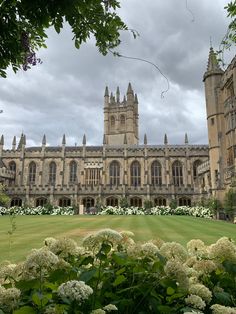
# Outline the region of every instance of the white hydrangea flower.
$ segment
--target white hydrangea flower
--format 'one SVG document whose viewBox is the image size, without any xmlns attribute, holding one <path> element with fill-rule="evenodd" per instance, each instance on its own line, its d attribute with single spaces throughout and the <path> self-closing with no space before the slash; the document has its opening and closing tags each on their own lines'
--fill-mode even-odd
<svg viewBox="0 0 236 314">
<path fill-rule="evenodd" d="M 167 276 L 173 279 L 175 279 L 181 289 L 188 289 L 189 284 L 189 280 L 187 275 L 186 268 L 180 261 L 172 259 L 171 259 L 169 260 L 168 260 L 164 268 L 164 270 Z"/>
<path fill-rule="evenodd" d="M 30 277 L 32 278 L 40 276 L 40 271 L 42 276 L 43 273 L 43 275 L 48 271 L 55 268 L 59 260 L 57 256 L 46 248 L 42 248 L 40 249 L 34 249 L 27 258 L 23 266 L 24 272 L 24 277 Z"/>
<path fill-rule="evenodd" d="M 199 275 L 206 274 L 208 274 L 212 272 L 217 269 L 217 266 L 215 262 L 211 260 L 198 260 L 193 266 L 194 270 L 196 270 L 197 271 Z"/>
<path fill-rule="evenodd" d="M 0 286 L 0 307 L 3 306 L 7 307 L 7 308 L 12 310 L 12 309 L 16 308 L 19 302 L 20 298 L 21 292 L 19 289 L 15 288 L 11 288 L 5 289 L 4 287 Z"/>
<path fill-rule="evenodd" d="M 119 309 L 113 304 L 109 304 L 103 307 L 103 309 L 107 312 L 116 311 Z"/>
<path fill-rule="evenodd" d="M 189 293 L 193 295 L 197 295 L 202 298 L 205 302 L 210 303 L 210 302 L 212 298 L 212 292 L 205 286 L 199 283 L 194 284 L 190 285 L 189 289 Z"/>
<path fill-rule="evenodd" d="M 0 280 L 1 278 L 4 283 L 5 278 L 8 277 L 12 277 L 14 278 L 16 274 L 17 265 L 15 264 L 4 264 L 6 265 L 1 265 L 0 268 Z"/>
<path fill-rule="evenodd" d="M 89 286 L 84 283 L 83 281 L 72 280 L 70 281 L 69 281 L 60 285 L 58 289 L 58 294 L 60 297 L 64 297 L 67 298 L 72 301 L 77 301 L 80 305 L 85 299 L 86 301 L 93 292 L 93 289 Z"/>
<path fill-rule="evenodd" d="M 206 304 L 202 299 L 202 298 L 197 295 L 193 295 L 193 294 L 191 295 L 186 298 L 185 299 L 185 303 L 188 305 L 192 306 L 193 308 L 203 310 L 205 308 Z"/>
<path fill-rule="evenodd" d="M 187 249 L 189 253 L 189 254 L 199 256 L 206 256 L 207 254 L 207 248 L 205 244 L 202 240 L 198 239 L 191 239 L 187 244 Z"/>
<path fill-rule="evenodd" d="M 187 258 L 187 252 L 184 247 L 180 244 L 175 242 L 167 242 L 163 244 L 160 249 L 160 254 L 167 258 L 168 259 L 177 259 L 183 262 L 185 262 Z"/>
<path fill-rule="evenodd" d="M 101 240 L 99 241 L 105 240 L 109 241 L 114 244 L 115 244 L 121 241 L 122 239 L 122 237 L 120 233 L 114 230 L 107 228 L 108 229 L 103 229 L 97 232 L 95 235 L 97 237 Z"/>
<path fill-rule="evenodd" d="M 147 242 L 147 243 L 142 244 L 140 248 L 141 251 L 144 255 L 149 256 L 155 256 L 158 251 L 159 253 L 159 251 L 158 247 L 151 242 Z"/>
<path fill-rule="evenodd" d="M 216 304 L 215 304 L 211 306 L 212 312 L 214 314 L 236 314 L 236 307 L 232 308 L 233 307 L 227 307 L 222 305 Z"/>
<path fill-rule="evenodd" d="M 210 257 L 221 261 L 224 260 L 229 260 L 235 262 L 236 262 L 236 246 L 234 242 L 228 238 L 226 237 L 221 237 L 216 243 L 211 245 L 209 248 L 209 253 Z"/>
<path fill-rule="evenodd" d="M 129 231 L 124 231 L 126 230 L 120 232 L 120 234 L 123 235 L 121 236 L 126 238 L 127 237 L 131 238 L 135 236 L 133 232 Z"/>
<path fill-rule="evenodd" d="M 72 239 L 66 238 L 63 238 L 59 239 L 55 239 L 57 240 L 53 242 L 48 245 L 49 249 L 55 254 L 61 257 L 67 257 L 70 255 L 76 255 L 79 251 L 77 245 L 77 243 Z"/>
<path fill-rule="evenodd" d="M 195 276 L 189 278 L 189 284 L 191 285 L 199 283 L 199 281 L 198 277 L 193 277 Z"/>
<path fill-rule="evenodd" d="M 44 314 L 57 314 L 57 310 L 56 310 L 55 306 L 51 305 L 49 306 L 44 310 Z"/>
<path fill-rule="evenodd" d="M 106 314 L 106 312 L 102 309 L 97 309 L 95 310 L 94 310 L 90 313 L 93 314 Z"/>
<path fill-rule="evenodd" d="M 103 229 L 93 234 L 91 234 L 87 236 L 83 239 L 83 246 L 91 250 L 98 249 L 99 249 L 103 241 L 112 243 L 113 247 L 114 246 L 121 242 L 123 238 L 121 234 L 118 232 L 114 230 L 107 228 L 108 229 Z"/>
<path fill-rule="evenodd" d="M 199 311 L 197 311 L 197 312 L 193 310 L 194 311 L 188 312 L 184 312 L 184 314 L 205 314 L 203 312 Z"/>
<path fill-rule="evenodd" d="M 50 246 L 49 247 L 57 241 L 55 238 L 51 237 L 47 237 L 48 238 L 45 238 L 44 243 L 46 246 Z"/>
</svg>

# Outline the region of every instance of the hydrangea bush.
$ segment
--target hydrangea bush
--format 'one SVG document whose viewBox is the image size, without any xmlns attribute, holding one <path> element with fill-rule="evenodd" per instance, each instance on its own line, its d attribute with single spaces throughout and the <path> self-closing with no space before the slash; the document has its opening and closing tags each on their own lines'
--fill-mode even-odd
<svg viewBox="0 0 236 314">
<path fill-rule="evenodd" d="M 70 314 L 141 313 L 165 313 L 169 314 L 182 313 L 189 313 L 236 314 L 236 245 L 232 240 L 224 237 L 209 246 L 200 240 L 194 239 L 187 243 L 186 248 L 175 242 L 164 242 L 160 239 L 153 240 L 146 243 L 137 243 L 133 240 L 134 234 L 128 231 L 119 232 L 109 229 L 104 229 L 84 237 L 81 247 L 74 240 L 62 238 L 63 239 L 46 238 L 42 248 L 31 252 L 24 262 L 17 264 L 3 263 L 0 267 L 0 314 L 7 314 L 35 314 L 40 313 L 53 314 Z"/>
<path fill-rule="evenodd" d="M 107 206 L 102 208 L 98 215 L 185 215 L 197 217 L 208 218 L 212 218 L 214 213 L 208 208 L 200 206 L 192 207 L 184 206 L 180 206 L 174 209 L 168 206 L 161 206 L 153 207 L 149 209 L 140 208 L 136 207 L 130 207 L 126 208 L 118 207 Z M 74 215 L 76 210 L 72 207 L 61 207 L 57 206 L 51 207 L 44 207 L 40 206 L 36 207 L 16 207 L 9 207 L 11 208 L 0 207 L 0 215 L 8 215 L 12 214 L 17 215 Z"/>
<path fill-rule="evenodd" d="M 211 218 L 214 216 L 213 215 L 212 211 L 208 208 L 200 206 L 193 207 L 185 206 L 180 206 L 174 209 L 168 206 L 159 206 L 153 207 L 147 210 L 143 209 L 145 208 L 131 207 L 127 208 L 117 207 L 108 206 L 103 208 L 99 214 L 104 215 L 158 215 L 185 215 L 197 217 L 207 218 Z"/>
<path fill-rule="evenodd" d="M 73 207 L 58 207 L 60 206 L 48 207 L 39 206 L 37 207 L 21 207 L 16 206 L 8 208 L 2 207 L 0 207 L 0 216 L 3 215 L 8 215 L 12 214 L 19 215 L 74 215 L 75 211 Z"/>
</svg>

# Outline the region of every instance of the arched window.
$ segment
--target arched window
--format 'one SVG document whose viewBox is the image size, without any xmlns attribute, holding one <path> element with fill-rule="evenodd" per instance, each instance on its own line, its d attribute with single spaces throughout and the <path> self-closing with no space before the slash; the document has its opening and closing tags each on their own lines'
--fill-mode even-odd
<svg viewBox="0 0 236 314">
<path fill-rule="evenodd" d="M 123 130 L 125 128 L 126 120 L 125 115 L 121 114 L 123 115 L 120 115 L 120 126 Z"/>
<path fill-rule="evenodd" d="M 35 162 L 32 161 L 29 165 L 29 182 L 30 184 L 34 184 L 36 180 L 36 166 Z"/>
<path fill-rule="evenodd" d="M 157 206 L 166 206 L 166 199 L 162 197 L 160 197 L 155 199 L 154 200 L 154 205 Z"/>
<path fill-rule="evenodd" d="M 191 199 L 184 197 L 183 198 L 179 198 L 179 200 L 178 205 L 181 206 L 191 206 Z"/>
<path fill-rule="evenodd" d="M 161 165 L 158 161 L 154 161 L 151 166 L 151 179 L 152 185 L 156 186 L 161 185 L 162 185 L 162 172 Z"/>
<path fill-rule="evenodd" d="M 109 171 L 110 181 L 110 185 L 112 186 L 116 186 L 120 184 L 120 166 L 118 162 L 116 161 L 112 161 L 110 165 Z"/>
<path fill-rule="evenodd" d="M 12 160 L 9 164 L 9 170 L 16 172 L 14 171 L 16 171 L 16 163 L 13 161 Z"/>
<path fill-rule="evenodd" d="M 47 199 L 45 198 L 37 198 L 35 202 L 36 207 L 41 206 L 43 207 L 44 206 L 47 204 Z"/>
<path fill-rule="evenodd" d="M 131 186 L 140 186 L 141 184 L 141 167 L 139 162 L 138 161 L 134 161 L 131 165 L 130 173 L 131 175 Z"/>
<path fill-rule="evenodd" d="M 173 183 L 175 186 L 179 186 L 183 185 L 183 170 L 182 165 L 180 161 L 175 161 L 172 165 L 172 171 Z"/>
<path fill-rule="evenodd" d="M 115 117 L 113 116 L 111 116 L 110 121 L 110 126 L 113 131 L 115 127 Z"/>
<path fill-rule="evenodd" d="M 69 176 L 69 180 L 71 183 L 75 183 L 77 180 L 77 163 L 75 161 L 71 161 L 70 166 Z"/>
<path fill-rule="evenodd" d="M 118 206 L 118 199 L 113 197 L 110 197 L 106 199 L 106 205 L 109 206 Z"/>
<path fill-rule="evenodd" d="M 16 177 L 16 163 L 13 161 L 12 160 L 9 164 L 9 170 L 13 171 L 15 174 Z M 9 185 L 12 186 L 15 182 L 15 176 L 14 179 L 10 181 L 9 180 Z"/>
<path fill-rule="evenodd" d="M 17 206 L 21 207 L 22 205 L 22 199 L 18 198 L 12 198 L 11 201 L 10 205 L 11 207 L 16 206 Z"/>
<path fill-rule="evenodd" d="M 130 199 L 130 206 L 137 207 L 142 207 L 142 199 L 137 197 L 134 197 Z"/>
<path fill-rule="evenodd" d="M 56 163 L 52 161 L 49 165 L 49 183 L 51 184 L 55 184 L 56 182 Z"/>
<path fill-rule="evenodd" d="M 64 198 L 60 198 L 59 201 L 59 206 L 62 207 L 66 207 L 71 206 L 71 199 L 70 198 L 62 197 Z"/>
<path fill-rule="evenodd" d="M 195 162 L 194 160 L 193 167 L 193 178 L 194 180 L 197 179 L 197 174 L 198 176 L 197 172 L 198 165 L 199 166 L 200 166 L 202 162 L 200 160 L 196 160 Z"/>
</svg>

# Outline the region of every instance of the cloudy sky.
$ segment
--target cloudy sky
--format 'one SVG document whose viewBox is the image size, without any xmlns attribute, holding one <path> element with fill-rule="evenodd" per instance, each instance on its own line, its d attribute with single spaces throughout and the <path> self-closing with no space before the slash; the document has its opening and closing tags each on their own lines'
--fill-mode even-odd
<svg viewBox="0 0 236 314">
<path fill-rule="evenodd" d="M 182 144 L 184 140 L 184 135 L 187 131 L 190 144 L 207 144 L 207 133 L 205 113 L 204 87 L 202 81 L 203 74 L 206 68 L 211 36 L 213 48 L 217 49 L 226 31 L 228 22 L 224 8 L 227 0 L 142 0 L 121 0 L 121 6 L 120 15 L 129 27 L 137 30 L 140 35 L 136 40 L 128 33 L 122 33 L 122 43 L 117 50 L 124 55 L 145 59 L 156 64 L 169 80 L 170 89 L 161 99 L 161 92 L 167 88 L 166 79 L 158 72 L 156 68 L 145 62 L 120 58 L 111 55 L 103 56 L 99 54 L 92 40 L 83 45 L 79 51 L 74 46 L 71 33 L 69 27 L 65 27 L 62 33 L 58 35 L 55 31 L 49 30 L 47 43 L 48 49 L 39 51 L 38 56 L 42 59 L 43 63 L 26 72 L 20 71 L 16 74 L 9 71 L 7 79 L 0 78 L 0 109 L 5 110 L 0 116 L 0 133 L 5 134 L 5 147 L 10 147 L 14 134 L 18 140 L 22 131 L 27 135 L 27 146 L 40 145 L 43 135 L 46 134 L 48 145 L 61 145 L 62 135 L 66 133 L 67 145 L 81 145 L 83 134 L 86 133 L 88 145 L 101 145 L 103 136 L 103 98 L 105 86 L 108 85 L 110 91 L 115 91 L 116 87 L 120 86 L 122 96 L 127 91 L 128 82 L 131 82 L 134 90 L 138 95 L 140 120 L 140 141 L 142 145 L 144 133 L 147 133 L 148 144 L 163 144 L 164 133 L 168 133 L 169 144 Z M 234 51 L 225 55 L 226 63 L 230 60 Z"/>
</svg>

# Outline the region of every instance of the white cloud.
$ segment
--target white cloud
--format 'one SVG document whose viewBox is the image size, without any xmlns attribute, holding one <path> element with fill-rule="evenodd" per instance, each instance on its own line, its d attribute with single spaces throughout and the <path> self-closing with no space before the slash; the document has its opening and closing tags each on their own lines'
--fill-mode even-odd
<svg viewBox="0 0 236 314">
<path fill-rule="evenodd" d="M 103 136 L 103 101 L 104 89 L 107 84 L 114 92 L 118 84 L 123 95 L 126 91 L 130 80 L 139 98 L 140 126 L 140 144 L 146 132 L 148 136 L 148 142 L 154 144 L 163 143 L 164 132 L 168 134 L 170 143 L 183 143 L 185 131 L 187 132 L 191 143 L 207 143 L 207 133 L 205 111 L 204 87 L 201 79 L 206 68 L 211 35 L 214 46 L 217 48 L 226 30 L 227 23 L 226 14 L 223 8 L 228 1 L 222 0 L 213 1 L 209 0 L 188 1 L 188 6 L 194 14 L 194 22 L 191 22 L 191 14 L 186 8 L 184 0 L 145 0 L 122 0 L 120 12 L 129 26 L 139 31 L 141 36 L 134 40 L 131 34 L 122 33 L 122 45 L 116 49 L 125 55 L 146 59 L 157 64 L 170 81 L 170 89 L 163 100 L 160 96 L 161 92 L 166 88 L 166 81 L 154 67 L 144 62 L 114 57 L 110 55 L 105 57 L 99 54 L 92 40 L 82 46 L 80 50 L 75 49 L 69 28 L 67 25 L 59 36 L 53 30 L 49 30 L 48 49 L 42 50 L 38 53 L 43 63 L 26 72 L 19 72 L 15 75 L 9 71 L 8 79 L 0 79 L 0 108 L 5 111 L 0 116 L 0 133 L 4 133 L 6 145 L 11 147 L 11 142 L 14 135 L 20 136 L 22 129 L 27 136 L 27 145 L 40 145 L 43 134 L 47 134 L 47 141 L 52 145 L 60 145 L 63 133 L 67 135 L 67 145 L 81 144 L 84 132 L 87 134 L 87 144 L 101 145 Z"/>
</svg>

